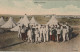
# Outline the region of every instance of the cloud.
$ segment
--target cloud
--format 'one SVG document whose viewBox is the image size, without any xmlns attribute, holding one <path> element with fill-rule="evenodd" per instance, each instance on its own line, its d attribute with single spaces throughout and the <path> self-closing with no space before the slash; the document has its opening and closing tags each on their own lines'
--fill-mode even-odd
<svg viewBox="0 0 80 52">
<path fill-rule="evenodd" d="M 78 6 L 71 5 L 67 5 L 67 6 L 59 8 L 54 8 L 50 10 L 56 11 L 54 12 L 60 15 L 63 15 L 61 14 L 66 15 L 80 15 L 80 8 L 76 7 Z"/>
<path fill-rule="evenodd" d="M 57 8 L 55 7 L 54 8 L 50 8 L 51 9 L 43 8 L 43 5 L 40 4 L 37 4 L 37 5 L 32 1 L 23 0 L 23 1 L 22 0 L 12 0 L 12 1 L 9 1 L 10 0 L 4 1 L 4 2 L 0 3 L 0 12 L 1 14 L 21 14 L 21 15 L 24 15 L 25 13 L 30 15 L 30 14 L 33 14 L 33 15 L 38 15 L 38 14 L 57 14 L 57 15 L 80 15 L 80 8 L 78 6 L 71 4 L 65 6 L 65 7 L 57 7 Z M 4 2 L 6 2 L 5 4 Z M 2 1 L 0 0 L 0 1 Z M 9 2 L 8 1 L 9 1 Z M 9 2 L 10 2 L 10 3 Z M 48 4 L 47 5 L 48 5 Z"/>
</svg>

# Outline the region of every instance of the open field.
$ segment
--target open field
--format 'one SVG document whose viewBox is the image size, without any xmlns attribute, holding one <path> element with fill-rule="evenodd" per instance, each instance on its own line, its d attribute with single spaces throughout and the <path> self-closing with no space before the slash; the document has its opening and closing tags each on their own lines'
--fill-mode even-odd
<svg viewBox="0 0 80 52">
<path fill-rule="evenodd" d="M 74 38 L 69 41 L 63 42 L 49 42 L 37 44 L 35 43 L 31 43 L 23 42 L 21 39 L 17 38 L 17 32 L 7 32 L 0 34 L 0 51 L 24 51 L 37 52 L 80 52 L 80 23 L 80 19 L 76 18 L 76 19 L 60 18 L 57 18 L 58 21 L 64 23 L 64 22 L 68 22 L 68 24 L 69 24 L 73 27 L 74 31 L 74 32 L 79 34 L 78 36 Z M 51 19 L 49 17 L 39 16 L 35 16 L 36 21 L 41 24 L 45 24 Z M 14 20 L 17 22 L 19 19 L 19 17 L 16 17 L 15 15 Z M 29 21 L 31 18 L 31 16 L 29 16 Z M 7 30 L 6 28 L 5 30 Z"/>
<path fill-rule="evenodd" d="M 7 33 L 0 34 L 0 50 L 3 51 L 27 51 L 34 52 L 32 51 L 36 52 L 34 51 L 39 52 L 37 51 L 44 52 L 76 52 L 74 51 L 79 52 L 80 52 L 80 35 L 78 35 L 78 36 L 74 38 L 69 41 L 65 42 L 49 42 L 43 43 L 43 42 L 39 44 L 34 43 L 30 43 L 24 42 L 20 39 L 17 38 L 17 32 L 5 32 Z M 75 30 L 76 31 L 78 32 L 76 33 L 80 32 L 80 30 L 77 30 L 79 31 Z M 1 48 L 2 48 L 2 49 L 1 50 Z"/>
</svg>

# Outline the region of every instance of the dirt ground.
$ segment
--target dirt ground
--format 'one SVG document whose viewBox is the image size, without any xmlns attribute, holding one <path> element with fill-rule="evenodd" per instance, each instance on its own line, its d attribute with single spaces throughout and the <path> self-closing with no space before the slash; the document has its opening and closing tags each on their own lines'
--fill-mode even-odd
<svg viewBox="0 0 80 52">
<path fill-rule="evenodd" d="M 21 39 L 17 38 L 17 32 L 6 32 L 2 34 L 0 34 L 0 51 L 22 51 L 35 52 L 80 52 L 80 34 L 79 31 L 80 33 L 80 29 L 78 30 L 76 30 L 74 31 L 79 33 L 79 34 L 79 35 L 72 39 L 68 41 L 64 42 L 54 42 L 52 41 L 43 43 L 45 42 L 43 42 L 38 44 L 34 43 L 31 43 L 23 42 Z M 79 28 L 79 26 L 75 27 L 77 26 L 72 26 L 75 28 Z"/>
</svg>

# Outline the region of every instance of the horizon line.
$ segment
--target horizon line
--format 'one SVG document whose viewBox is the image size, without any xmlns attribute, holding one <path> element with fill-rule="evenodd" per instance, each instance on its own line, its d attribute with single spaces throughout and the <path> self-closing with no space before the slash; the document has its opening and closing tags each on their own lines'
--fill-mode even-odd
<svg viewBox="0 0 80 52">
<path fill-rule="evenodd" d="M 30 16 L 30 15 L 58 15 L 58 14 L 30 14 L 30 15 L 29 14 L 26 14 Z M 23 15 L 23 14 L 0 14 L 0 15 Z M 65 14 L 65 15 L 68 15 L 68 14 Z M 76 14 L 76 15 L 79 15 L 79 14 Z M 25 14 L 24 15 L 25 15 Z M 60 14 L 59 15 L 60 15 Z M 62 15 L 62 14 L 61 14 Z M 64 14 L 63 14 L 64 15 Z M 71 14 L 70 14 L 71 15 Z M 72 15 L 73 15 L 73 14 Z"/>
</svg>

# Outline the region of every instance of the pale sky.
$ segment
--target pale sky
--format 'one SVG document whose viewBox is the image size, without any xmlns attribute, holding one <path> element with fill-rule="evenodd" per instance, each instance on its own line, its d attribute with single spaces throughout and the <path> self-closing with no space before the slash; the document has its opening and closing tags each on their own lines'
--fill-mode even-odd
<svg viewBox="0 0 80 52">
<path fill-rule="evenodd" d="M 0 14 L 9 14 L 20 15 L 24 15 L 26 13 L 28 15 L 36 15 L 47 14 L 51 14 L 64 15 L 80 15 L 80 1 L 46 1 L 43 3 L 35 3 L 34 4 L 35 0 L 0 0 Z"/>
</svg>

